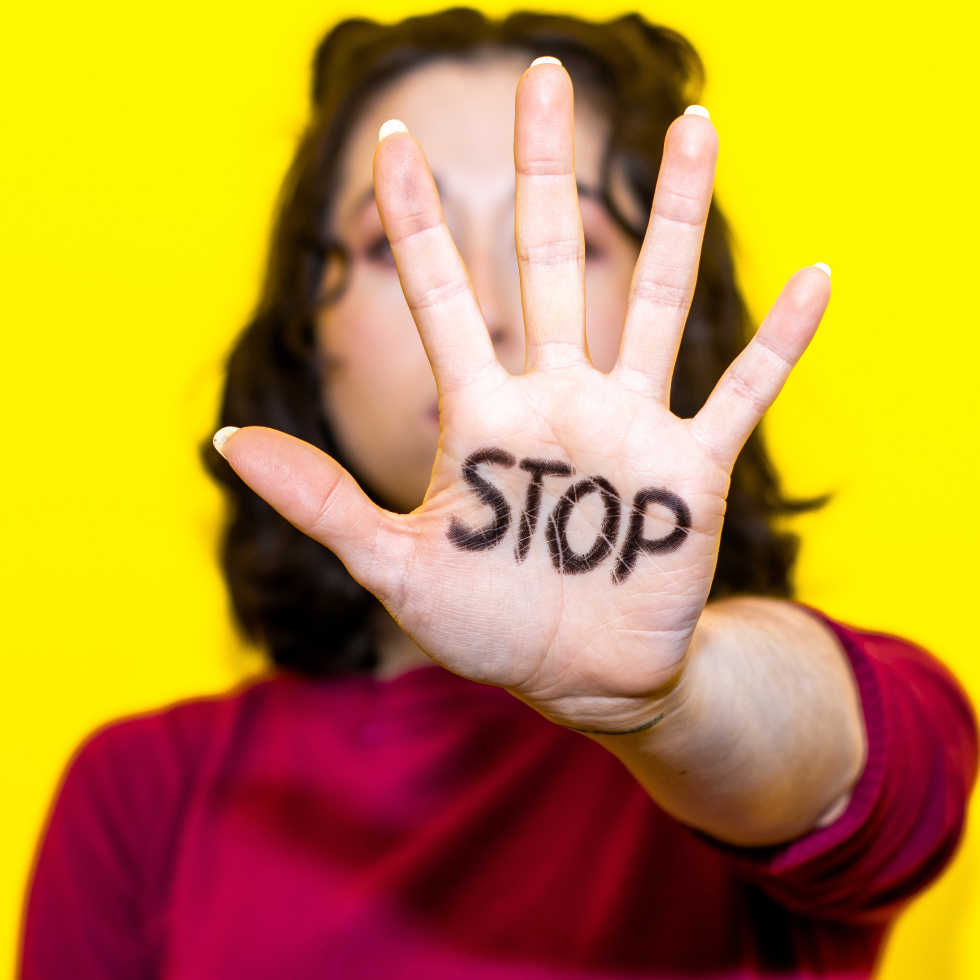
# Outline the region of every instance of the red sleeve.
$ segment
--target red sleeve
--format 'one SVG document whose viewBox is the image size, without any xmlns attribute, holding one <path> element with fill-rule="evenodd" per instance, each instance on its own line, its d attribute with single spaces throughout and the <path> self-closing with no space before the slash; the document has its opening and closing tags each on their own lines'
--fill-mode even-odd
<svg viewBox="0 0 980 980">
<path fill-rule="evenodd" d="M 159 975 L 163 938 L 162 907 L 177 830 L 192 789 L 195 760 L 201 757 L 197 705 L 188 705 L 174 712 L 127 721 L 102 731 L 84 745 L 69 768 L 57 798 L 39 854 L 27 907 L 21 968 L 23 980 L 148 980 Z"/>
<path fill-rule="evenodd" d="M 822 617 L 839 639 L 850 660 L 860 692 L 868 738 L 868 759 L 846 812 L 831 825 L 775 849 L 729 849 L 743 873 L 784 906 L 807 917 L 867 924 L 883 924 L 893 917 L 905 902 L 934 879 L 950 860 L 962 833 L 967 803 L 977 771 L 977 723 L 967 697 L 948 670 L 922 649 L 895 637 L 857 631 Z"/>
</svg>

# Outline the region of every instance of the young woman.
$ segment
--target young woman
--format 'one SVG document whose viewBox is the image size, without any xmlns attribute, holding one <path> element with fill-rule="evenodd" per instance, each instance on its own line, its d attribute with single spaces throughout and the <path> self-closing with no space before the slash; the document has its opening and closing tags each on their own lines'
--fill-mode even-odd
<svg viewBox="0 0 980 980">
<path fill-rule="evenodd" d="M 869 976 L 888 925 L 905 901 L 939 872 L 956 846 L 976 765 L 976 728 L 966 699 L 940 664 L 902 640 L 849 629 L 788 601 L 794 542 L 771 525 L 787 509 L 755 427 L 814 333 L 831 292 L 827 267 L 797 272 L 743 351 L 746 324 L 721 217 L 710 201 L 718 137 L 696 99 L 700 65 L 684 39 L 632 17 L 597 26 L 558 16 L 517 15 L 499 23 L 459 9 L 389 27 L 356 20 L 336 27 L 316 55 L 313 118 L 286 186 L 263 301 L 231 357 L 221 425 L 209 463 L 233 500 L 224 560 L 237 615 L 282 669 L 241 691 L 112 726 L 89 741 L 70 768 L 42 848 L 27 914 L 23 969 L 25 978 L 490 978 Z"/>
</svg>

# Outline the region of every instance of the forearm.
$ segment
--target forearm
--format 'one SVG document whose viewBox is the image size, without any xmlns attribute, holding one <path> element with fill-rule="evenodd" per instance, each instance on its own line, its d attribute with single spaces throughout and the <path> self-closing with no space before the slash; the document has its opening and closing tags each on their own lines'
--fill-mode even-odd
<svg viewBox="0 0 980 980">
<path fill-rule="evenodd" d="M 750 845 L 777 843 L 796 837 L 840 813 L 864 766 L 866 743 L 860 701 L 847 659 L 833 634 L 815 618 L 790 603 L 761 599 L 734 599 L 707 606 L 695 631 L 685 666 L 676 684 L 663 697 L 650 701 L 651 717 L 661 719 L 648 730 L 630 735 L 591 735 L 619 757 L 663 808 L 681 820 L 731 843 Z"/>
</svg>

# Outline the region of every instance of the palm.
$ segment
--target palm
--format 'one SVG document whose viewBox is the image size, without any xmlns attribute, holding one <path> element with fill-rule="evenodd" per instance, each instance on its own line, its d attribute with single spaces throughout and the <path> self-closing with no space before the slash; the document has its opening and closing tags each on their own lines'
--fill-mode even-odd
<svg viewBox="0 0 980 980">
<path fill-rule="evenodd" d="M 412 544 L 405 573 L 413 587 L 393 610 L 402 624 L 434 658 L 463 675 L 515 689 L 538 705 L 548 701 L 554 714 L 564 714 L 561 701 L 582 696 L 618 697 L 647 693 L 669 680 L 679 663 L 710 588 L 727 487 L 727 472 L 698 448 L 686 424 L 670 415 L 659 403 L 582 363 L 503 379 L 503 384 L 473 385 L 446 402 L 442 443 L 426 504 L 406 520 Z M 668 541 L 659 554 L 628 547 L 634 494 L 645 488 L 667 488 L 691 510 L 692 525 L 676 548 Z M 483 449 L 495 450 L 501 460 L 478 463 L 477 474 L 501 494 L 510 513 L 502 520 L 462 477 L 466 460 Z M 670 507 L 653 503 L 644 508 L 643 541 L 662 541 L 678 523 Z"/>
<path fill-rule="evenodd" d="M 667 408 L 672 365 L 696 278 L 700 242 L 711 194 L 716 143 L 713 127 L 701 117 L 682 117 L 669 134 L 651 222 L 634 280 L 618 363 L 608 376 L 593 369 L 584 350 L 584 260 L 572 158 L 571 86 L 563 69 L 544 65 L 525 74 L 518 91 L 515 155 L 517 163 L 517 240 L 527 332 L 527 373 L 512 377 L 497 363 L 468 278 L 443 222 L 437 195 L 418 145 L 406 134 L 390 136 L 380 144 L 375 163 L 376 196 L 406 292 L 439 385 L 442 433 L 431 485 L 421 508 L 409 515 L 387 514 L 371 504 L 348 475 L 317 450 L 268 430 L 242 430 L 228 456 L 244 479 L 298 526 L 336 551 L 360 581 L 379 596 L 409 635 L 434 659 L 463 676 L 506 687 L 550 716 L 576 728 L 638 722 L 630 707 L 671 682 L 680 669 L 710 588 L 733 459 L 813 334 L 828 297 L 828 279 L 813 269 L 796 274 L 754 339 L 694 420 L 679 420 Z"/>
</svg>

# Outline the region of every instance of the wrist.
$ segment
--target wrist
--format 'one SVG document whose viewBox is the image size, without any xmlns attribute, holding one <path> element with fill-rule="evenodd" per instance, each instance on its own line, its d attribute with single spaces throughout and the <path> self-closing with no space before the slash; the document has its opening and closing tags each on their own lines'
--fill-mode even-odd
<svg viewBox="0 0 980 980">
<path fill-rule="evenodd" d="M 587 692 L 568 694 L 548 699 L 528 695 L 516 690 L 510 691 L 553 723 L 570 730 L 593 736 L 629 736 L 649 733 L 658 728 L 688 696 L 686 679 L 690 664 L 689 650 L 685 650 L 679 659 L 668 668 L 658 673 L 653 682 L 645 690 L 633 691 L 628 690 Z"/>
</svg>

